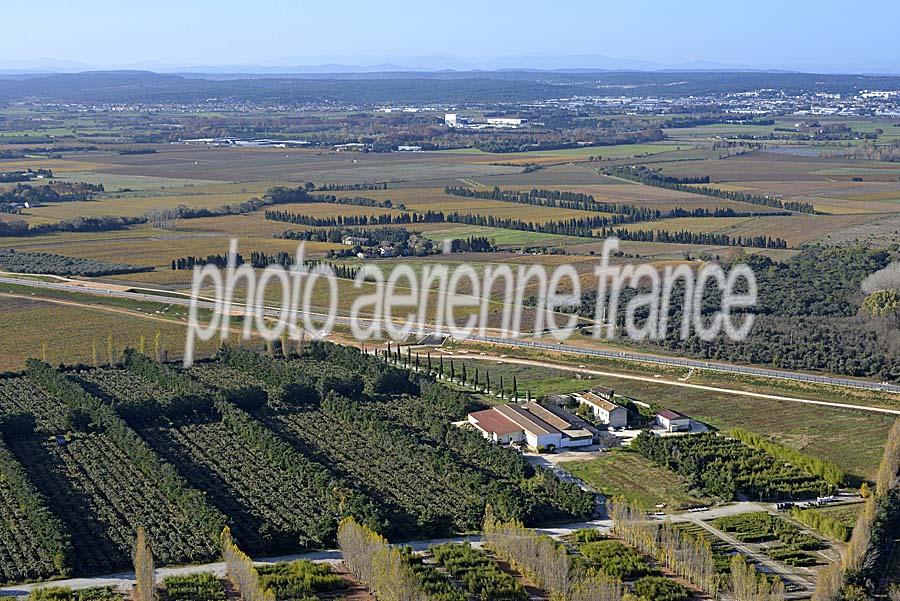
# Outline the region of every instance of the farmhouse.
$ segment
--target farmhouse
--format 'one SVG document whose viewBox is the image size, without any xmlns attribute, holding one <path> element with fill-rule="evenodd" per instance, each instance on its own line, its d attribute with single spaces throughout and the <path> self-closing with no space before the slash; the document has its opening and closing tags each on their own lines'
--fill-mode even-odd
<svg viewBox="0 0 900 601">
<path fill-rule="evenodd" d="M 345 236 L 342 241 L 344 245 L 353 246 L 369 246 L 369 238 L 363 237 Z"/>
<path fill-rule="evenodd" d="M 582 393 L 574 393 L 572 396 L 579 404 L 586 405 L 600 422 L 612 428 L 627 427 L 627 410 L 623 407 L 613 402 L 614 394 L 613 390 L 600 387 L 598 387 Z"/>
<path fill-rule="evenodd" d="M 668 432 L 689 431 L 691 428 L 691 422 L 690 418 L 672 410 L 664 409 L 659 412 L 656 417 L 656 424 Z"/>
<path fill-rule="evenodd" d="M 470 413 L 467 418 L 467 422 L 487 438 L 500 444 L 523 442 L 533 451 L 551 451 L 556 449 L 586 446 L 593 444 L 595 434 L 585 423 L 561 408 L 551 405 L 545 406 L 534 403 L 519 406 L 513 404 L 499 405 L 487 410 Z"/>
</svg>

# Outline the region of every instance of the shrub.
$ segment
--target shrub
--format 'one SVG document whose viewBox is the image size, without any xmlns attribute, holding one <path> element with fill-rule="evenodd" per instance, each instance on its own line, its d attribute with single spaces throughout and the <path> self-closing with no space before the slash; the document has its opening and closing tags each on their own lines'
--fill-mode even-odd
<svg viewBox="0 0 900 601">
<path fill-rule="evenodd" d="M 672 580 L 663 577 L 655 576 L 645 576 L 634 583 L 634 593 L 639 597 L 648 601 L 682 601 L 686 599 L 690 596 L 690 591 L 685 587 Z"/>
<path fill-rule="evenodd" d="M 592 542 L 583 544 L 579 547 L 579 551 L 589 565 L 598 569 L 609 576 L 623 580 L 634 580 L 646 576 L 657 574 L 656 570 L 649 566 L 637 552 L 618 541 L 612 540 Z"/>
</svg>

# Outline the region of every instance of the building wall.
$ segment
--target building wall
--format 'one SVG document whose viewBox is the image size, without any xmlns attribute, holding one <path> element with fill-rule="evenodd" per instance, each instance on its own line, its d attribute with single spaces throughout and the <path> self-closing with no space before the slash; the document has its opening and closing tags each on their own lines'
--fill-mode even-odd
<svg viewBox="0 0 900 601">
<path fill-rule="evenodd" d="M 588 446 L 593 443 L 593 439 L 591 438 L 576 439 L 562 438 L 561 443 L 561 448 L 572 448 L 577 447 Z"/>
<path fill-rule="evenodd" d="M 608 425 L 612 427 L 627 427 L 627 409 L 619 407 L 609 413 L 608 421 Z"/>
<path fill-rule="evenodd" d="M 553 433 L 540 435 L 525 431 L 525 438 L 528 446 L 535 450 L 545 449 L 551 446 L 555 448 L 561 448 L 561 435 L 557 433 Z"/>
<path fill-rule="evenodd" d="M 623 427 L 627 426 L 627 410 L 621 407 L 619 407 L 610 412 L 602 408 L 595 405 L 589 404 L 592 409 L 595 416 L 603 423 L 613 427 Z"/>
<path fill-rule="evenodd" d="M 690 430 L 690 420 L 686 418 L 685 419 L 669 420 L 669 419 L 658 415 L 656 420 L 657 424 L 670 432 Z"/>
</svg>

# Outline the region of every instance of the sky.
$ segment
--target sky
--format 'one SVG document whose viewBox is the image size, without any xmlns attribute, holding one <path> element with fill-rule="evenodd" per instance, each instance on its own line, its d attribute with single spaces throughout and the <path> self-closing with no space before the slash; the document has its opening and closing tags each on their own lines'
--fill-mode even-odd
<svg viewBox="0 0 900 601">
<path fill-rule="evenodd" d="M 5 2 L 0 13 L 4 22 L 0 68 L 23 69 L 51 66 L 59 70 L 110 68 L 143 68 L 173 70 L 202 66 L 268 68 L 331 64 L 363 66 L 390 64 L 410 68 L 726 68 L 754 68 L 833 72 L 900 72 L 900 13 L 894 0 L 874 0 L 851 4 L 829 0 L 682 1 L 530 0 L 460 0 L 451 2 L 380 0 L 155 0 L 151 2 L 112 0 L 44 0 L 39 7 L 27 2 Z"/>
</svg>

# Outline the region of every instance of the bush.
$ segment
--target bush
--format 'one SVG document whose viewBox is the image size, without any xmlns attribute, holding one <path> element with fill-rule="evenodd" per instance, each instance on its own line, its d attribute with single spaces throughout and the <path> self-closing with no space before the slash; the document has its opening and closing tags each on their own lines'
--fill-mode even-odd
<svg viewBox="0 0 900 601">
<path fill-rule="evenodd" d="M 592 542 L 583 544 L 579 547 L 579 551 L 586 562 L 611 577 L 623 580 L 633 580 L 643 577 L 657 574 L 656 570 L 649 566 L 637 552 L 618 541 L 612 540 Z"/>
<path fill-rule="evenodd" d="M 226 597 L 225 590 L 221 581 L 215 575 L 208 573 L 169 577 L 163 581 L 166 597 L 171 601 L 225 601 Z"/>
<path fill-rule="evenodd" d="M 813 509 L 808 509 L 804 510 L 797 507 L 793 507 L 790 513 L 791 517 L 807 526 L 816 530 L 830 538 L 842 542 L 848 542 L 852 532 L 852 528 L 841 522 L 821 513 Z"/>
<path fill-rule="evenodd" d="M 599 529 L 589 529 L 580 529 L 574 532 L 572 536 L 574 542 L 579 543 L 590 543 L 605 540 L 605 536 Z"/>
<path fill-rule="evenodd" d="M 640 598 L 650 601 L 682 601 L 686 599 L 690 596 L 690 591 L 685 587 L 672 580 L 663 577 L 655 576 L 645 576 L 634 583 L 634 593 Z"/>
<path fill-rule="evenodd" d="M 462 582 L 468 593 L 482 600 L 503 601 L 524 601 L 528 597 L 521 584 L 509 574 L 500 570 L 497 566 L 486 554 L 467 545 L 450 543 L 431 548 L 431 551 L 436 561 L 448 571 L 453 578 Z"/>
<path fill-rule="evenodd" d="M 734 537 L 743 542 L 761 542 L 777 540 L 796 550 L 815 550 L 821 548 L 822 544 L 817 538 L 801 531 L 793 525 L 779 517 L 764 512 L 749 513 L 723 517 L 713 520 L 714 525 L 724 531 L 733 533 Z"/>
<path fill-rule="evenodd" d="M 278 601 L 300 601 L 316 593 L 337 591 L 347 586 L 346 581 L 338 575 L 333 573 L 329 565 L 316 563 L 305 560 L 257 566 L 263 588 L 272 591 Z"/>
<path fill-rule="evenodd" d="M 69 587 L 43 587 L 33 590 L 28 597 L 28 601 L 73 601 L 74 597 L 73 590 Z"/>
</svg>

